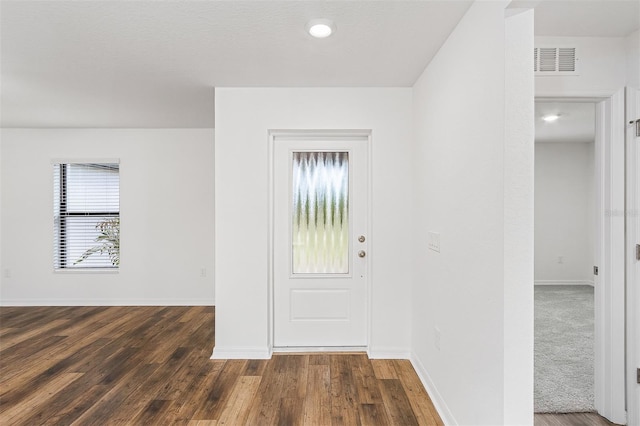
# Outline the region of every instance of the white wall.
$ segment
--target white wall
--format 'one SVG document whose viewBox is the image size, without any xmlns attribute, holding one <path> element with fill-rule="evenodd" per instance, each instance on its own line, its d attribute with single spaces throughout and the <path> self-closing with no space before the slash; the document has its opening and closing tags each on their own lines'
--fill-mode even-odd
<svg viewBox="0 0 640 426">
<path fill-rule="evenodd" d="M 213 129 L 2 129 L 1 163 L 2 201 L 2 265 L 11 275 L 6 279 L 3 271 L 0 292 L 1 303 L 5 305 L 212 305 L 214 301 L 213 270 Z M 121 163 L 120 175 L 121 237 L 121 265 L 118 274 L 74 273 L 53 273 L 53 181 L 51 159 L 119 158 Z M 201 268 L 207 269 L 207 277 L 201 277 Z"/>
<path fill-rule="evenodd" d="M 636 88 L 640 88 L 640 30 L 639 30 L 626 37 L 626 66 L 627 86 Z"/>
<path fill-rule="evenodd" d="M 534 140 L 535 136 L 534 113 L 534 81 L 532 52 L 534 44 L 534 10 L 509 9 L 505 23 L 505 131 L 504 164 L 504 366 L 504 412 L 503 423 L 507 425 L 533 424 L 533 400 L 534 376 L 533 372 L 534 298 L 532 285 L 534 264 Z"/>
<path fill-rule="evenodd" d="M 373 356 L 407 356 L 409 351 L 410 329 L 411 236 L 413 232 L 410 207 L 414 195 L 411 186 L 411 88 L 368 89 L 310 88 L 283 88 L 263 89 L 241 88 L 221 88 L 216 90 L 216 335 L 214 357 L 268 357 L 268 266 L 267 247 L 268 225 L 267 217 L 268 195 L 268 142 L 267 133 L 269 129 L 372 129 L 371 153 L 373 173 L 371 256 L 375 259 L 370 284 L 372 288 L 372 326 L 370 351 Z"/>
<path fill-rule="evenodd" d="M 414 119 L 415 221 L 412 348 L 414 364 L 425 379 L 446 424 L 532 424 L 533 342 L 532 254 L 533 232 L 531 217 L 533 174 L 533 75 L 532 71 L 533 27 L 532 14 L 528 12 L 512 25 L 505 26 L 505 4 L 500 2 L 475 2 L 414 86 Z M 427 231 L 440 232 L 441 253 L 430 251 L 427 247 Z M 516 338 L 506 322 L 513 320 L 522 334 Z M 505 253 L 515 246 L 523 250 L 522 258 Z M 505 104 L 517 107 L 517 111 L 509 111 L 509 127 L 505 121 Z M 518 387 L 511 379 L 511 375 L 522 379 Z M 510 42 L 505 45 L 505 30 Z"/>
<path fill-rule="evenodd" d="M 537 36 L 535 40 L 535 46 L 565 47 L 576 47 L 579 71 L 579 76 L 535 76 L 535 90 L 536 96 L 589 96 L 609 96 L 624 86 L 627 78 L 625 41 L 624 37 L 547 37 Z"/>
<path fill-rule="evenodd" d="M 535 143 L 535 284 L 593 284 L 594 246 L 594 182 L 594 143 Z M 562 264 L 558 258 L 563 257 Z"/>
</svg>

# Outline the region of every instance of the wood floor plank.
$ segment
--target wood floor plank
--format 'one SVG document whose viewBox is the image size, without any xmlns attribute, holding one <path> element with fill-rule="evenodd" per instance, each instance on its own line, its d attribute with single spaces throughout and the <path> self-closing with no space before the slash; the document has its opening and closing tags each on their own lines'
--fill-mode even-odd
<svg viewBox="0 0 640 426">
<path fill-rule="evenodd" d="M 280 398 L 305 399 L 307 388 L 308 369 L 309 355 L 295 355 L 289 354 L 287 355 L 274 355 L 282 360 L 280 364 L 282 368 L 281 372 L 284 376 L 284 380 L 285 386 Z"/>
<path fill-rule="evenodd" d="M 375 375 L 373 368 L 369 359 L 365 353 L 358 355 L 353 355 L 349 357 L 350 365 L 353 373 L 357 394 L 357 402 L 360 404 L 380 404 L 383 402 L 378 384 L 378 380 Z"/>
<path fill-rule="evenodd" d="M 359 408 L 359 413 L 362 425 L 365 426 L 383 426 L 391 424 L 384 406 L 384 404 L 361 404 L 357 407 Z"/>
<path fill-rule="evenodd" d="M 85 324 L 84 332 L 80 331 L 74 332 L 75 327 L 70 324 L 70 328 L 61 334 L 68 336 L 54 347 L 42 348 L 43 350 L 35 351 L 22 358 L 20 362 L 21 369 L 9 369 L 3 368 L 0 362 L 0 369 L 3 373 L 0 377 L 0 387 L 8 380 L 13 379 L 15 375 L 20 374 L 23 378 L 25 372 L 33 377 L 55 364 L 59 360 L 69 356 L 77 352 L 79 348 L 89 345 L 94 345 L 96 341 L 104 338 L 104 334 L 114 327 L 121 326 L 132 320 L 130 316 L 123 316 L 120 308 L 101 308 L 110 314 L 102 320 L 111 321 L 107 324 L 100 323 L 93 323 Z M 87 357 L 88 364 L 97 359 L 93 357 Z M 77 324 L 76 318 L 72 318 L 71 324 Z M 40 328 L 42 324 L 36 323 L 39 326 L 34 328 Z M 86 330 L 91 330 L 91 333 L 86 333 Z M 42 321 L 47 321 L 51 318 L 47 318 Z"/>
<path fill-rule="evenodd" d="M 0 359 L 0 370 L 4 370 L 10 366 L 15 364 L 28 357 L 35 352 L 42 352 L 55 346 L 68 337 L 64 336 L 52 335 L 42 338 L 35 336 L 25 340 L 15 345 L 6 352 Z"/>
<path fill-rule="evenodd" d="M 195 418 L 200 419 L 218 419 L 221 412 L 223 411 L 230 396 L 234 385 L 246 363 L 246 360 L 227 360 L 223 368 L 203 403 L 199 409 L 195 414 Z"/>
<path fill-rule="evenodd" d="M 281 426 L 298 425 L 302 423 L 304 414 L 303 410 L 304 402 L 303 398 L 281 398 L 277 417 L 276 424 Z"/>
<path fill-rule="evenodd" d="M 251 404 L 261 382 L 261 377 L 255 376 L 241 376 L 233 387 L 226 404 L 217 420 L 218 425 L 225 425 L 244 424 L 248 415 L 248 408 Z"/>
<path fill-rule="evenodd" d="M 331 355 L 330 359 L 331 379 L 331 396 L 332 418 L 332 424 L 339 425 L 357 425 L 361 424 L 357 405 L 357 391 L 348 357 L 349 356 Z"/>
<path fill-rule="evenodd" d="M 443 426 L 443 423 L 423 385 L 411 364 L 409 360 L 388 360 L 387 363 L 393 366 L 394 370 L 397 374 L 399 379 L 412 407 L 418 421 L 422 425 L 428 425 Z"/>
<path fill-rule="evenodd" d="M 196 376 L 199 372 L 199 363 L 197 362 L 199 355 L 197 352 L 191 351 L 188 348 L 180 347 L 174 350 L 172 362 L 177 366 L 171 377 L 171 382 L 166 384 L 160 388 L 155 397 L 162 400 L 178 400 L 184 393 L 190 384 L 195 380 Z"/>
<path fill-rule="evenodd" d="M 330 364 L 330 355 L 321 353 L 317 353 L 313 354 L 309 354 L 309 364 L 312 365 L 325 365 L 329 366 Z"/>
<path fill-rule="evenodd" d="M 545 413 L 543 414 L 535 414 L 534 419 L 534 425 L 537 426 L 614 426 L 616 425 L 596 413 L 563 413 L 559 414 L 551 413 Z"/>
<path fill-rule="evenodd" d="M 131 424 L 144 425 L 150 425 L 161 424 L 167 411 L 171 405 L 171 401 L 166 400 L 152 399 L 138 415 L 131 420 Z"/>
<path fill-rule="evenodd" d="M 394 424 L 409 426 L 418 425 L 418 421 L 412 409 L 409 401 L 399 379 L 380 379 L 380 385 L 385 407 L 390 420 Z"/>
<path fill-rule="evenodd" d="M 242 373 L 243 376 L 262 376 L 267 364 L 267 360 L 248 360 L 245 369 Z"/>
<path fill-rule="evenodd" d="M 329 365 L 319 364 L 310 364 L 308 368 L 307 389 L 303 413 L 303 424 L 309 426 L 331 424 L 331 400 L 330 396 L 331 388 L 331 378 Z M 310 356 L 310 363 L 312 359 Z"/>
<path fill-rule="evenodd" d="M 99 384 L 108 390 L 96 398 L 91 405 L 81 412 L 69 424 L 96 424 L 103 423 L 107 420 L 129 420 L 141 410 L 133 410 L 127 404 L 130 402 L 139 401 L 139 399 L 130 399 L 130 396 L 140 388 L 144 384 L 146 379 L 152 375 L 160 366 L 156 364 L 145 364 L 131 371 L 130 376 L 123 378 L 120 383 L 113 385 Z M 123 418 L 119 418 L 115 413 L 126 413 Z"/>
<path fill-rule="evenodd" d="M 210 361 L 202 364 L 198 374 L 185 390 L 185 394 L 182 398 L 181 404 L 176 415 L 176 422 L 180 424 L 197 418 L 195 414 L 202 404 L 201 403 L 210 393 L 225 363 L 226 362 L 218 360 L 216 361 Z M 213 419 L 199 419 L 203 421 L 210 421 Z"/>
<path fill-rule="evenodd" d="M 14 328 L 11 334 L 8 333 L 2 336 L 0 347 L 0 358 L 2 358 L 4 353 L 5 353 L 17 344 L 25 341 L 26 340 L 33 339 L 38 340 L 42 335 L 59 326 L 68 324 L 68 320 L 64 319 L 57 319 L 35 329 L 33 329 L 26 333 L 22 332 L 20 328 Z"/>
<path fill-rule="evenodd" d="M 442 424 L 431 401 L 408 361 L 371 360 L 363 353 L 324 353 L 276 354 L 269 360 L 209 360 L 214 340 L 215 311 L 213 307 L 147 307 L 66 307 L 0 308 L 0 347 L 3 357 L 0 361 L 0 424 L 22 425 L 205 425 L 240 424 L 251 425 L 381 425 Z"/>
<path fill-rule="evenodd" d="M 79 351 L 67 359 L 57 360 L 56 364 L 52 365 L 32 379 L 21 382 L 16 380 L 5 387 L 11 391 L 0 396 L 3 405 L 16 401 L 22 401 L 28 393 L 32 392 L 33 389 L 41 386 L 56 376 L 65 373 L 80 373 L 79 371 L 75 371 L 74 364 L 84 357 L 91 356 L 92 348 L 89 346 L 86 351 Z M 78 404 L 79 401 L 69 402 L 69 400 L 80 396 L 79 400 L 83 399 L 82 397 L 87 388 L 93 388 L 97 381 L 91 375 L 85 374 L 81 378 L 68 385 L 64 393 L 56 395 L 41 413 L 34 413 L 36 417 L 45 419 L 47 417 L 46 413 L 55 413 L 59 410 L 66 409 L 66 406 L 73 404 Z M 27 423 L 34 424 L 40 422 L 34 421 Z M 15 376 L 19 379 L 21 376 Z"/>
<path fill-rule="evenodd" d="M 63 391 L 66 385 L 81 377 L 83 373 L 66 373 L 58 376 L 43 386 L 35 389 L 19 403 L 13 404 L 1 413 L 0 418 L 3 424 L 22 424 L 26 418 L 30 417 L 33 410 L 40 407 L 45 404 L 59 392 Z"/>
<path fill-rule="evenodd" d="M 32 409 L 30 416 L 24 420 L 24 424 L 33 425 L 70 425 L 81 415 L 92 406 L 94 405 L 96 400 L 109 391 L 109 386 L 103 385 L 95 385 L 90 387 L 82 386 L 82 393 L 75 392 L 72 388 L 82 381 L 84 376 L 80 379 L 75 381 L 66 387 L 65 392 L 60 392 L 47 404 L 37 409 Z"/>
<path fill-rule="evenodd" d="M 393 364 L 392 360 L 376 359 L 370 360 L 377 379 L 397 379 L 398 375 Z"/>
<path fill-rule="evenodd" d="M 270 361 L 265 369 L 255 400 L 249 409 L 246 425 L 272 425 L 275 423 L 281 402 L 280 396 L 283 392 L 285 384 L 284 380 L 283 363 L 282 357 L 274 356 Z"/>
</svg>

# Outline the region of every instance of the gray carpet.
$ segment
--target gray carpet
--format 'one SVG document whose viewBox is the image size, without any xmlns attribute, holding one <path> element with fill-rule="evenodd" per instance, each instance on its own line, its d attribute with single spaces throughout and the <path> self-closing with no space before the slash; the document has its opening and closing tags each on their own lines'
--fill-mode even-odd
<svg viewBox="0 0 640 426">
<path fill-rule="evenodd" d="M 535 286 L 535 325 L 534 358 L 535 381 L 534 392 L 534 409 L 536 413 L 558 413 L 594 411 L 594 291 L 592 286 Z"/>
</svg>

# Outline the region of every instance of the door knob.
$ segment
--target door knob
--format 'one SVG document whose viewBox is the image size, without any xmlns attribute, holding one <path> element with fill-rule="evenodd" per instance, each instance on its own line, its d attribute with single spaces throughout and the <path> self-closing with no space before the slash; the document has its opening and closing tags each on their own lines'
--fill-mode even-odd
<svg viewBox="0 0 640 426">
<path fill-rule="evenodd" d="M 361 249 L 358 253 L 358 255 L 360 258 L 364 258 L 366 256 L 366 252 L 362 250 Z"/>
</svg>

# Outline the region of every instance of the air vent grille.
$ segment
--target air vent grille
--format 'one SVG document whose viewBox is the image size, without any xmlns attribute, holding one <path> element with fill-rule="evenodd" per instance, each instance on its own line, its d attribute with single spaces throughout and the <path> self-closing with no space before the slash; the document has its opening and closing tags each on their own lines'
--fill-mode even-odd
<svg viewBox="0 0 640 426">
<path fill-rule="evenodd" d="M 534 71 L 536 74 L 549 75 L 576 75 L 576 63 L 577 59 L 575 47 L 534 47 Z"/>
<path fill-rule="evenodd" d="M 557 58 L 557 48 L 540 48 L 540 52 L 539 55 L 540 59 L 540 63 L 539 70 L 542 72 L 552 72 L 557 70 L 556 66 Z"/>
<path fill-rule="evenodd" d="M 563 72 L 575 72 L 575 65 L 576 59 L 575 52 L 575 48 L 558 48 L 558 71 Z"/>
</svg>

